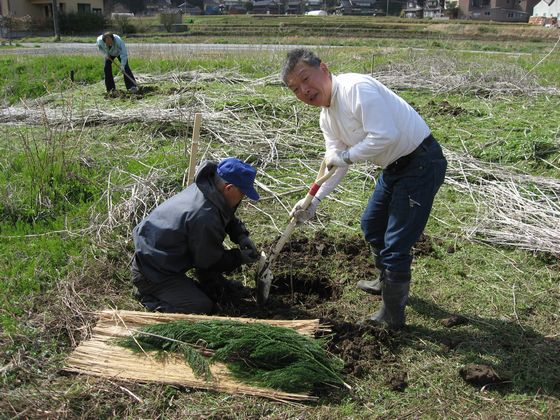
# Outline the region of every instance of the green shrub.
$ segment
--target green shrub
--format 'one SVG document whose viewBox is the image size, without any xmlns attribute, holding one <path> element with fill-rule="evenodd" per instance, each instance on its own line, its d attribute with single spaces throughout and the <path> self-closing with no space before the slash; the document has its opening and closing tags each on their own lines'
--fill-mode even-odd
<svg viewBox="0 0 560 420">
<path fill-rule="evenodd" d="M 160 16 L 160 22 L 164 27 L 167 32 L 171 32 L 174 24 L 181 24 L 182 22 L 182 14 L 174 13 L 161 13 Z"/>
<path fill-rule="evenodd" d="M 103 15 L 94 13 L 71 13 L 67 14 L 61 14 L 59 17 L 59 22 L 60 32 L 67 35 L 85 33 L 101 32 L 105 25 L 105 19 Z"/>
</svg>

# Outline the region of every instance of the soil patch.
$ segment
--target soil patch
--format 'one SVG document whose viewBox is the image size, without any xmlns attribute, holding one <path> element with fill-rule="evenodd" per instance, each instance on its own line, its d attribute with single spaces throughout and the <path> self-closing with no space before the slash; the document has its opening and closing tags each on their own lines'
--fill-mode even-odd
<svg viewBox="0 0 560 420">
<path fill-rule="evenodd" d="M 461 107 L 452 105 L 452 104 L 445 100 L 439 103 L 437 103 L 431 100 L 426 105 L 430 108 L 432 114 L 439 115 L 443 115 L 458 116 L 469 112 Z"/>
<path fill-rule="evenodd" d="M 395 358 L 391 350 L 394 346 L 393 339 L 388 331 L 368 325 L 363 326 L 331 318 L 322 318 L 321 322 L 331 326 L 332 334 L 327 345 L 328 350 L 333 353 L 338 355 L 345 363 L 344 371 L 347 373 L 359 378 L 364 376 L 371 371 L 371 365 L 383 362 L 394 362 Z"/>
<path fill-rule="evenodd" d="M 110 99 L 141 99 L 146 96 L 157 94 L 159 91 L 159 87 L 150 85 L 138 85 L 138 90 L 135 92 L 131 92 L 123 90 L 116 89 L 111 93 L 105 93 L 105 98 Z"/>
<path fill-rule="evenodd" d="M 436 254 L 436 250 L 435 245 L 441 246 L 444 242 L 438 238 L 434 238 L 426 234 L 422 234 L 418 241 L 417 241 L 413 247 L 412 252 L 414 256 L 428 255 L 432 255 Z"/>
<path fill-rule="evenodd" d="M 364 326 L 346 321 L 348 317 L 343 304 L 332 304 L 339 302 L 345 286 L 353 287 L 356 280 L 352 275 L 374 277 L 377 273 L 367 245 L 361 236 L 356 235 L 333 238 L 319 231 L 312 237 L 292 237 L 291 243 L 287 244 L 271 267 L 274 277 L 269 298 L 266 304 L 261 307 L 256 305 L 254 288 L 246 288 L 228 292 L 220 303 L 218 314 L 232 316 L 249 316 L 254 318 L 291 319 L 319 318 L 322 324 L 330 326 L 331 332 L 324 337 L 328 350 L 342 359 L 345 365 L 344 372 L 355 377 L 361 377 L 372 371 L 373 365 L 383 362 L 395 362 L 393 338 L 392 333 L 371 325 Z M 264 246 L 265 250 L 275 245 L 274 241 Z M 424 239 L 423 243 L 430 243 L 429 239 Z M 396 386 L 387 384 L 392 390 Z"/>
</svg>

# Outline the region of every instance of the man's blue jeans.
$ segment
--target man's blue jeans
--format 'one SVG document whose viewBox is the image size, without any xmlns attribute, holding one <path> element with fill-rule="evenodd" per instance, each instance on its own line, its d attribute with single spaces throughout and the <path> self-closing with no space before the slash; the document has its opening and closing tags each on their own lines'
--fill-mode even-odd
<svg viewBox="0 0 560 420">
<path fill-rule="evenodd" d="M 407 273 L 411 271 L 412 256 L 411 249 L 422 233 L 427 223 L 432 207 L 434 198 L 444 180 L 447 166 L 447 162 L 438 143 L 434 140 L 427 145 L 423 143 L 408 162 L 401 167 L 393 168 L 389 167 L 384 170 L 378 179 L 376 186 L 361 219 L 361 227 L 366 240 L 373 246 L 380 250 L 380 260 L 385 269 L 394 272 Z"/>
</svg>

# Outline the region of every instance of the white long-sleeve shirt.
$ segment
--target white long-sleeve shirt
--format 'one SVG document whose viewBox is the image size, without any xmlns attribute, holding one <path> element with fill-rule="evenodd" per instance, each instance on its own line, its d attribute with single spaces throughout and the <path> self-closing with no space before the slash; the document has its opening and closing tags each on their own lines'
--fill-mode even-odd
<svg viewBox="0 0 560 420">
<path fill-rule="evenodd" d="M 348 150 L 351 162 L 369 161 L 383 168 L 415 150 L 430 133 L 430 129 L 420 115 L 404 100 L 377 80 L 369 76 L 355 73 L 348 73 L 337 76 L 332 75 L 332 90 L 330 106 L 321 108 L 320 126 L 324 136 L 327 151 L 334 149 L 342 151 Z M 349 169 L 347 168 L 337 168 L 336 173 L 321 187 L 316 196 L 321 199 L 333 191 Z"/>
<path fill-rule="evenodd" d="M 119 57 L 120 63 L 123 68 L 128 60 L 128 54 L 127 49 L 124 42 L 117 34 L 113 34 L 114 39 L 111 48 L 108 48 L 106 44 L 102 41 L 102 34 L 98 37 L 96 42 L 99 50 L 107 56 Z"/>
</svg>

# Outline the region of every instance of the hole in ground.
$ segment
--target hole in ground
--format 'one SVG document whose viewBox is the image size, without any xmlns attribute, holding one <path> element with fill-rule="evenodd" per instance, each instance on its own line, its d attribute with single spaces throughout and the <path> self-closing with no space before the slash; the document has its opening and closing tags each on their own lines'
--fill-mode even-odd
<svg viewBox="0 0 560 420">
<path fill-rule="evenodd" d="M 328 278 L 327 278 L 316 275 L 313 276 L 299 273 L 295 275 L 276 276 L 271 287 L 275 295 L 293 295 L 297 294 L 308 295 L 315 295 L 322 300 L 328 300 L 337 299 L 339 296 L 339 291 L 333 286 Z"/>
</svg>

